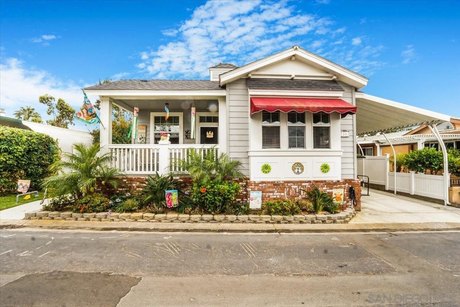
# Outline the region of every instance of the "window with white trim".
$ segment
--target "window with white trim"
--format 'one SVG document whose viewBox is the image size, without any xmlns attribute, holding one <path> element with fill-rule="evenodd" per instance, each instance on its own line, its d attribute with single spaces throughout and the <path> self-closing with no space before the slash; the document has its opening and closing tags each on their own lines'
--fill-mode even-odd
<svg viewBox="0 0 460 307">
<path fill-rule="evenodd" d="M 305 113 L 289 112 L 287 115 L 288 134 L 289 148 L 305 148 Z"/>
<path fill-rule="evenodd" d="M 262 149 L 280 149 L 280 112 L 272 112 L 262 111 Z"/>
<path fill-rule="evenodd" d="M 330 115 L 323 112 L 313 114 L 313 143 L 315 149 L 327 149 L 331 147 L 331 143 L 330 132 L 331 126 Z"/>
</svg>

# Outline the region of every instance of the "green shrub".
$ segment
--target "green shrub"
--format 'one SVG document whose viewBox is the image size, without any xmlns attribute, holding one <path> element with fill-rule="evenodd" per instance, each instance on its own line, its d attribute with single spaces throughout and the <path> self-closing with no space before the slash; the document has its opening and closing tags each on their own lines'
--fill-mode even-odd
<svg viewBox="0 0 460 307">
<path fill-rule="evenodd" d="M 133 212 L 139 210 L 139 202 L 134 198 L 129 198 L 124 201 L 116 207 L 115 206 L 115 211 L 118 212 L 122 213 L 125 212 Z"/>
<path fill-rule="evenodd" d="M 140 195 L 140 198 L 143 205 L 153 205 L 157 207 L 166 207 L 165 190 L 176 189 L 177 183 L 171 175 L 160 175 L 157 173 L 153 176 L 149 176 L 147 179 L 146 185 L 143 189 Z"/>
<path fill-rule="evenodd" d="M 72 195 L 68 194 L 70 195 L 63 195 L 52 198 L 47 205 L 44 205 L 43 208 L 46 211 L 73 211 L 73 208 L 75 204 L 75 199 Z"/>
<path fill-rule="evenodd" d="M 326 202 L 323 207 L 323 210 L 328 212 L 332 214 L 337 213 L 340 211 L 339 206 L 340 208 L 339 204 L 335 203 L 333 201 L 331 202 Z"/>
<path fill-rule="evenodd" d="M 441 151 L 438 151 L 434 148 L 423 148 L 425 149 L 413 151 L 405 155 L 404 163 L 408 168 L 409 170 L 414 171 L 420 173 L 425 173 L 425 171 L 430 171 L 433 173 L 435 173 L 443 168 L 443 156 Z"/>
<path fill-rule="evenodd" d="M 235 201 L 240 191 L 240 185 L 236 182 L 211 182 L 204 185 L 193 183 L 192 189 L 192 193 L 191 197 L 194 203 L 197 207 L 201 209 L 205 212 L 214 213 L 212 214 L 222 213 L 226 211 L 228 207 L 232 205 Z"/>
<path fill-rule="evenodd" d="M 289 200 L 275 200 L 273 201 L 268 201 L 264 203 L 263 202 L 262 210 L 263 214 L 274 215 L 292 215 L 299 214 L 301 213 L 301 209 L 296 202 Z"/>
<path fill-rule="evenodd" d="M 56 141 L 47 135 L 27 130 L 1 126 L 0 129 L 0 194 L 12 193 L 16 192 L 18 179 L 24 179 L 31 180 L 31 189 L 39 189 L 44 178 L 53 174 L 48 167 L 59 159 L 59 148 Z"/>
<path fill-rule="evenodd" d="M 97 193 L 87 195 L 76 201 L 72 211 L 77 212 L 83 213 L 104 212 L 108 211 L 111 207 L 110 200 L 104 195 Z"/>
<path fill-rule="evenodd" d="M 329 208 L 333 208 L 333 200 L 331 196 L 325 192 L 324 192 L 320 190 L 316 186 L 311 189 L 307 191 L 306 192 L 307 199 L 311 202 L 313 210 L 315 213 L 319 213 L 327 208 L 330 210 L 332 210 Z"/>
<path fill-rule="evenodd" d="M 224 154 L 217 156 L 214 150 L 210 150 L 203 152 L 200 150 L 190 150 L 186 159 L 179 161 L 179 165 L 190 174 L 192 181 L 192 188 L 190 197 L 194 204 L 195 208 L 207 213 L 217 213 L 230 212 L 244 210 L 244 208 L 238 208 L 235 202 L 240 190 L 240 186 L 234 179 L 242 178 L 243 174 L 239 170 L 241 163 L 230 159 L 228 155 Z"/>
<path fill-rule="evenodd" d="M 249 203 L 247 202 L 233 202 L 235 203 L 231 203 L 229 206 L 228 205 L 225 213 L 228 214 L 241 215 L 245 215 L 249 213 L 250 211 Z"/>
<path fill-rule="evenodd" d="M 314 212 L 313 207 L 311 201 L 310 201 L 306 199 L 301 199 L 296 202 L 298 207 L 299 207 L 301 211 L 310 212 Z"/>
</svg>

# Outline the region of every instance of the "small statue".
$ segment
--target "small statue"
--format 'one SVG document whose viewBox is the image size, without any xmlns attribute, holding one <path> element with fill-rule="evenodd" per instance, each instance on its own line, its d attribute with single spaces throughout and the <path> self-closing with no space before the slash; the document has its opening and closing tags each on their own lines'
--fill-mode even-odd
<svg viewBox="0 0 460 307">
<path fill-rule="evenodd" d="M 164 131 L 160 132 L 160 139 L 159 144 L 171 144 L 170 141 L 170 134 Z"/>
</svg>

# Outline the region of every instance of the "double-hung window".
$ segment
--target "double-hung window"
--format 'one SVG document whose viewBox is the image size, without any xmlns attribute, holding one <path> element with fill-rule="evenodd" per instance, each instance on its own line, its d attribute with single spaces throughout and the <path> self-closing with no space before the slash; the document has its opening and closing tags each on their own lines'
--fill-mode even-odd
<svg viewBox="0 0 460 307">
<path fill-rule="evenodd" d="M 322 112 L 318 113 L 313 113 L 313 138 L 314 148 L 331 148 L 330 132 L 330 128 L 331 124 L 330 121 L 330 115 Z"/>
<path fill-rule="evenodd" d="M 305 148 L 305 113 L 289 112 L 287 118 L 288 116 L 287 126 L 288 124 L 288 132 L 289 148 Z"/>
<path fill-rule="evenodd" d="M 280 112 L 270 112 L 262 111 L 262 149 L 280 149 Z"/>
</svg>

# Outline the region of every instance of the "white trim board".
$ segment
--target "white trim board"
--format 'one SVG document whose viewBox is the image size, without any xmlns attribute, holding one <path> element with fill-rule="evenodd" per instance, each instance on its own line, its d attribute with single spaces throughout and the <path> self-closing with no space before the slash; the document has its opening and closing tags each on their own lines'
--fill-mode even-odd
<svg viewBox="0 0 460 307">
<path fill-rule="evenodd" d="M 346 83 L 351 85 L 357 88 L 361 88 L 367 85 L 368 79 L 363 76 L 325 59 L 319 56 L 309 52 L 297 46 L 291 48 L 273 55 L 248 64 L 220 75 L 220 82 L 221 86 L 246 76 L 253 71 L 265 66 L 284 60 L 293 56 L 299 57 L 307 62 L 318 66 L 324 69 L 328 72 L 338 75 L 338 79 L 342 79 Z"/>
</svg>

